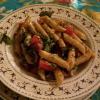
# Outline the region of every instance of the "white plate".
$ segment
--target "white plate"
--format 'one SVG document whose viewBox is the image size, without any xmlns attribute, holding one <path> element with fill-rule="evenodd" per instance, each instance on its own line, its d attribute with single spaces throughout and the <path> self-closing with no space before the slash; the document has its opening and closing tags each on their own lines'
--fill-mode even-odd
<svg viewBox="0 0 100 100">
<path fill-rule="evenodd" d="M 0 93 L 0 97 L 4 100 L 32 100 L 30 99 L 29 99 L 20 95 L 17 94 L 9 89 L 4 85 L 0 82 L 0 89 L 1 89 Z M 78 99 L 75 100 L 91 100 L 89 98 L 99 89 L 97 89 L 88 94 Z"/>
<path fill-rule="evenodd" d="M 3 19 L 0 24 L 0 32 L 3 33 L 6 31 L 8 32 L 6 33 L 10 36 L 14 33 L 14 29 L 13 28 L 16 23 L 22 21 L 26 18 L 26 14 L 27 15 L 31 16 L 33 20 L 36 20 L 37 19 L 40 12 L 44 10 L 50 11 L 54 11 L 54 13 L 53 17 L 55 17 L 63 19 L 68 21 L 74 24 L 85 32 L 88 38 L 90 47 L 95 51 L 96 57 L 90 60 L 85 69 L 80 73 L 76 76 L 72 78 L 68 79 L 66 79 L 60 87 L 56 88 L 54 88 L 55 86 L 55 82 L 46 82 L 38 80 L 32 76 L 28 75 L 29 74 L 25 72 L 17 66 L 19 66 L 16 62 L 16 61 L 12 53 L 12 47 L 10 46 L 5 45 L 4 43 L 0 44 L 0 80 L 7 86 L 14 91 L 20 94 L 33 99 L 42 100 L 69 100 L 81 97 L 91 92 L 97 88 L 100 83 L 100 60 L 99 62 L 100 56 L 100 29 L 98 25 L 85 15 L 82 14 L 78 11 L 64 7 L 59 5 L 47 4 L 43 5 L 39 4 L 40 5 L 33 5 L 25 7 L 15 11 L 11 14 Z"/>
</svg>

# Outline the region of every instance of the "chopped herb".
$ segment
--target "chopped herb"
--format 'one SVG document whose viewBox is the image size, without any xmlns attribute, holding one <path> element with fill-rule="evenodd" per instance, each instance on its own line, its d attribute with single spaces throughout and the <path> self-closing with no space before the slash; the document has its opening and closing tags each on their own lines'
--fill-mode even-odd
<svg viewBox="0 0 100 100">
<path fill-rule="evenodd" d="M 55 68 L 57 67 L 57 65 L 53 63 L 50 64 Z"/>
<path fill-rule="evenodd" d="M 50 46 L 47 44 L 46 43 L 44 50 L 49 52 L 50 50 Z"/>
<path fill-rule="evenodd" d="M 43 40 L 44 44 L 49 44 L 51 42 L 50 38 L 44 37 Z"/>
<path fill-rule="evenodd" d="M 52 11 L 43 11 L 38 15 L 41 16 L 47 16 L 51 17 L 54 12 Z"/>
<path fill-rule="evenodd" d="M 49 52 L 53 46 L 55 44 L 53 40 L 49 38 L 44 38 L 43 40 L 44 46 L 44 50 Z"/>
<path fill-rule="evenodd" d="M 12 44 L 12 41 L 10 37 L 6 35 L 6 33 L 2 34 L 0 34 L 0 43 L 4 42 L 4 43 L 8 45 Z"/>
</svg>

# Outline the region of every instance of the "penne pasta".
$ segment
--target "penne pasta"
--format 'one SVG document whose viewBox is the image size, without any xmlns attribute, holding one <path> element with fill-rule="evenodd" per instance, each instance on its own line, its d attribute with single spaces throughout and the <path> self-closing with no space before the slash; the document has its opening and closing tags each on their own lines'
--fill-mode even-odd
<svg viewBox="0 0 100 100">
<path fill-rule="evenodd" d="M 56 41 L 60 40 L 59 39 L 59 38 L 56 34 L 55 35 L 53 30 L 52 32 L 52 28 L 51 30 L 48 25 L 44 23 L 42 26 L 44 28 L 51 38 L 52 38 Z"/>
<path fill-rule="evenodd" d="M 40 57 L 48 61 L 56 64 L 63 68 L 67 69 L 68 71 L 69 69 L 69 64 L 64 60 L 55 54 L 52 54 L 42 50 L 39 52 Z"/>
<path fill-rule="evenodd" d="M 82 41 L 79 37 L 76 37 L 78 36 L 74 34 L 73 38 L 80 42 L 85 48 L 89 48 L 88 49 L 91 53 L 93 57 L 95 56 L 94 52 Z"/>
<path fill-rule="evenodd" d="M 75 34 L 73 34 L 73 38 L 80 42 L 81 43 L 83 43 L 83 41 Z"/>
<path fill-rule="evenodd" d="M 51 19 L 51 18 L 47 16 L 44 16 L 40 18 L 43 20 L 45 21 L 43 22 L 45 22 L 51 27 L 60 32 L 64 32 L 65 30 L 66 29 L 61 26 L 59 24 L 58 26 L 56 22 Z"/>
<path fill-rule="evenodd" d="M 55 21 L 55 23 L 58 23 L 56 24 L 64 28 L 65 28 L 69 25 L 73 25 L 68 22 L 61 19 L 56 18 L 52 18 L 53 21 Z"/>
<path fill-rule="evenodd" d="M 30 17 L 27 17 L 23 25 L 23 27 L 25 27 L 30 30 L 33 34 L 37 34 L 37 32 L 32 22 Z"/>
<path fill-rule="evenodd" d="M 46 32 L 41 26 L 38 22 L 33 22 L 34 25 L 37 31 L 41 34 L 46 37 L 48 37 L 48 34 Z"/>
<path fill-rule="evenodd" d="M 78 38 L 77 37 L 78 42 L 79 40 L 85 48 L 88 49 L 92 56 L 93 57 L 95 57 L 95 54 L 84 42 Z"/>
<path fill-rule="evenodd" d="M 79 49 L 79 51 L 83 54 L 85 54 L 85 47 L 78 41 L 74 39 L 70 36 L 66 34 L 62 35 L 64 36 L 64 41 L 74 46 Z"/>
<path fill-rule="evenodd" d="M 76 65 L 75 68 L 74 68 L 70 71 L 70 75 L 72 76 L 76 76 L 74 75 L 78 74 L 78 67 Z"/>
<path fill-rule="evenodd" d="M 70 49 L 68 53 L 68 57 L 67 62 L 69 63 L 70 69 L 70 70 L 74 68 L 75 66 L 75 49 L 73 48 L 74 49 Z"/>
<path fill-rule="evenodd" d="M 88 48 L 88 50 L 91 54 L 92 57 L 95 57 L 95 53 L 84 43 L 82 44 L 84 45 L 87 50 Z"/>
<path fill-rule="evenodd" d="M 46 80 L 45 73 L 45 71 L 41 69 L 38 69 L 38 73 L 40 77 L 42 80 Z"/>
<path fill-rule="evenodd" d="M 57 31 L 57 35 L 61 38 L 62 38 L 62 33 L 58 32 Z"/>
<path fill-rule="evenodd" d="M 56 25 L 60 25 L 62 22 L 62 20 L 56 18 L 52 18 L 52 20 L 56 23 L 58 24 Z"/>
<path fill-rule="evenodd" d="M 64 47 L 66 46 L 63 40 L 64 39 L 61 39 L 58 35 L 53 32 L 55 31 L 52 31 L 52 30 L 48 25 L 44 23 L 42 26 L 47 32 L 50 36 L 52 38 L 56 41 L 58 41 L 59 47 L 63 48 Z"/>
<path fill-rule="evenodd" d="M 61 85 L 64 80 L 64 76 L 61 70 L 57 68 L 54 70 L 54 73 L 57 83 L 58 86 Z"/>
<path fill-rule="evenodd" d="M 67 46 L 66 45 L 61 37 L 58 41 L 59 47 L 63 48 Z"/>
<path fill-rule="evenodd" d="M 86 55 L 81 55 L 80 57 L 76 58 L 76 62 L 75 65 L 79 65 L 87 61 L 91 58 L 92 55 L 89 49 L 87 47 L 87 50 L 85 54 Z"/>
<path fill-rule="evenodd" d="M 86 35 L 78 29 L 76 27 L 74 30 L 76 34 L 79 38 L 83 40 L 87 40 Z"/>
</svg>

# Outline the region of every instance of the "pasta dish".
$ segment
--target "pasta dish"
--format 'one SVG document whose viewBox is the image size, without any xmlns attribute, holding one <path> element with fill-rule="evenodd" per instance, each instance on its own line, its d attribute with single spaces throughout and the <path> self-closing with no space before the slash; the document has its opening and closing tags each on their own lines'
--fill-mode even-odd
<svg viewBox="0 0 100 100">
<path fill-rule="evenodd" d="M 54 18 L 49 14 L 45 11 L 40 13 L 40 17 L 35 21 L 32 21 L 30 17 L 28 16 L 25 20 L 25 21 L 19 23 L 19 26 L 17 30 L 14 35 L 14 40 L 13 47 L 14 52 L 17 57 L 19 61 L 19 62 L 23 68 L 34 74 L 40 79 L 45 81 L 45 80 L 49 81 L 56 80 L 57 84 L 58 85 L 62 84 L 65 78 L 73 76 L 78 69 L 79 69 L 80 65 L 84 63 L 89 61 L 89 60 L 96 55 L 94 53 L 88 45 L 87 42 L 88 41 L 85 33 L 81 30 L 72 24 L 64 20 L 56 18 Z"/>
</svg>

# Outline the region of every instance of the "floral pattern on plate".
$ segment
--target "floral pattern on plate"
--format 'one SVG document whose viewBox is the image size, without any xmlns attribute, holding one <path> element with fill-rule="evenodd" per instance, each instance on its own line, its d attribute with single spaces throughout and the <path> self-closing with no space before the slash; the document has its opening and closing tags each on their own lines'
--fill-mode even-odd
<svg viewBox="0 0 100 100">
<path fill-rule="evenodd" d="M 0 45 L 0 77 L 1 81 L 10 88 L 20 94 L 28 97 L 33 99 L 46 100 L 61 100 L 74 99 L 82 96 L 87 94 L 88 93 L 92 92 L 95 88 L 97 88 L 100 83 L 100 60 L 99 62 L 100 56 L 100 39 L 99 41 L 100 33 L 100 29 L 98 25 L 89 18 L 86 16 L 75 10 L 71 9 L 61 6 L 57 5 L 53 5 L 46 4 L 44 5 L 33 5 L 19 9 L 20 10 L 14 11 L 14 12 L 3 19 L 0 24 L 0 32 L 3 33 L 7 30 L 7 34 L 11 36 L 13 34 L 9 34 L 14 32 L 13 28 L 16 23 L 24 20 L 27 16 L 28 14 L 33 20 L 37 19 L 38 16 L 40 12 L 46 10 L 50 11 L 54 11 L 54 16 L 52 17 L 58 17 L 63 19 L 67 19 L 70 22 L 74 24 L 78 27 L 79 27 L 84 31 L 92 35 L 89 35 L 87 34 L 90 41 L 91 41 L 90 46 L 92 43 L 92 48 L 96 53 L 97 57 L 96 55 L 95 61 L 93 58 L 90 63 L 89 61 L 88 67 L 84 70 L 78 75 L 70 79 L 64 81 L 64 82 L 60 87 L 56 88 L 55 87 L 55 82 L 49 82 L 51 83 L 41 81 L 36 79 L 33 77 L 28 75 L 20 69 L 16 63 L 12 54 L 11 53 L 11 47 L 5 45 L 4 43 Z M 91 39 L 92 37 L 92 41 Z"/>
</svg>

